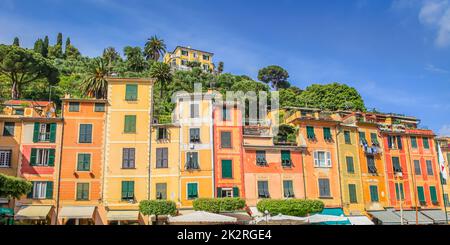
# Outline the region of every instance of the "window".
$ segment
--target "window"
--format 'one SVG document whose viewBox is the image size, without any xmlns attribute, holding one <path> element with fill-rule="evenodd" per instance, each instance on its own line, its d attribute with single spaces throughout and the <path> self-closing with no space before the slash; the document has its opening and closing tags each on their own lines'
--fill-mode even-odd
<svg viewBox="0 0 450 245">
<path fill-rule="evenodd" d="M 190 200 L 198 198 L 198 184 L 196 183 L 188 183 L 187 186 L 187 193 L 188 191 L 187 195 L 189 201 Z"/>
<path fill-rule="evenodd" d="M 222 178 L 226 178 L 230 179 L 233 178 L 232 164 L 232 160 L 223 160 L 221 161 L 222 171 Z"/>
<path fill-rule="evenodd" d="M 438 203 L 436 188 L 435 186 L 430 186 L 429 188 L 431 201 L 433 205 L 437 205 Z"/>
<path fill-rule="evenodd" d="M 433 170 L 432 161 L 430 160 L 426 160 L 427 175 L 431 175 L 430 176 L 434 175 Z"/>
<path fill-rule="evenodd" d="M 425 149 L 430 149 L 429 140 L 429 139 L 424 137 L 423 139 L 422 137 L 423 143 L 424 150 Z"/>
<path fill-rule="evenodd" d="M 306 127 L 307 131 L 307 138 L 310 139 L 314 139 L 317 137 L 315 136 L 314 127 L 312 126 L 308 126 Z"/>
<path fill-rule="evenodd" d="M 193 118 L 198 118 L 199 116 L 199 104 L 198 104 L 192 103 L 194 104 L 190 104 L 190 117 Z"/>
<path fill-rule="evenodd" d="M 287 198 L 293 198 L 295 197 L 293 189 L 293 181 L 291 180 L 285 180 L 283 181 L 283 185 L 284 197 Z"/>
<path fill-rule="evenodd" d="M 94 106 L 94 111 L 97 112 L 105 112 L 105 104 L 103 103 L 95 103 Z"/>
<path fill-rule="evenodd" d="M 125 115 L 124 122 L 124 133 L 136 133 L 136 115 Z"/>
<path fill-rule="evenodd" d="M 444 204 L 447 208 L 448 207 L 450 203 L 449 200 L 449 195 L 445 193 L 444 194 Z"/>
<path fill-rule="evenodd" d="M 80 108 L 79 109 L 80 103 L 78 102 L 69 102 L 69 112 L 79 112 Z"/>
<path fill-rule="evenodd" d="M 79 143 L 92 143 L 92 124 L 80 124 L 79 129 Z"/>
<path fill-rule="evenodd" d="M 230 115 L 231 111 L 225 106 L 223 106 L 222 111 L 222 120 L 225 121 L 230 121 L 231 119 L 231 113 Z"/>
<path fill-rule="evenodd" d="M 190 136 L 190 143 L 200 143 L 200 129 L 198 128 L 191 128 L 189 132 Z"/>
<path fill-rule="evenodd" d="M 185 50 L 181 50 L 181 54 L 184 56 L 188 56 L 189 52 Z"/>
<path fill-rule="evenodd" d="M 54 166 L 55 153 L 55 149 L 42 149 L 32 148 L 31 150 L 30 163 L 31 166 Z"/>
<path fill-rule="evenodd" d="M 34 122 L 33 143 L 40 142 L 49 142 L 54 143 L 56 139 L 56 123 L 48 123 L 50 124 Z"/>
<path fill-rule="evenodd" d="M 292 165 L 291 154 L 289 150 L 282 150 L 281 153 L 281 162 L 283 167 L 292 167 Z"/>
<path fill-rule="evenodd" d="M 331 159 L 331 154 L 330 152 L 320 151 L 315 151 L 314 154 L 314 166 L 317 167 L 330 167 L 332 166 Z"/>
<path fill-rule="evenodd" d="M 209 65 L 207 64 L 203 64 L 203 66 L 202 64 L 203 70 L 208 71 L 209 69 Z"/>
<path fill-rule="evenodd" d="M 156 199 L 160 199 L 165 200 L 167 199 L 167 184 L 165 183 L 156 183 Z"/>
<path fill-rule="evenodd" d="M 391 149 L 400 149 L 400 150 L 402 149 L 402 145 L 401 136 L 397 136 L 389 135 L 388 138 L 388 147 Z"/>
<path fill-rule="evenodd" d="M 157 130 L 157 140 L 164 140 L 168 139 L 168 132 L 167 128 L 162 127 L 158 127 Z"/>
<path fill-rule="evenodd" d="M 0 150 L 0 168 L 7 168 L 11 166 L 11 157 L 12 151 L 10 150 Z"/>
<path fill-rule="evenodd" d="M 197 58 L 197 54 L 198 53 L 194 52 L 192 54 L 194 58 Z"/>
<path fill-rule="evenodd" d="M 122 164 L 122 168 L 127 169 L 131 168 L 135 168 L 135 148 L 123 148 Z"/>
<path fill-rule="evenodd" d="M 125 96 L 125 100 L 128 101 L 137 101 L 138 91 L 138 85 L 136 84 L 127 84 L 126 87 Z"/>
<path fill-rule="evenodd" d="M 222 188 L 218 187 L 217 189 L 217 193 L 218 197 L 233 197 L 233 189 L 231 188 Z"/>
<path fill-rule="evenodd" d="M 258 189 L 258 198 L 268 198 L 270 197 L 269 192 L 268 185 L 268 181 L 257 181 Z"/>
<path fill-rule="evenodd" d="M 326 127 L 323 128 L 324 140 L 325 140 L 329 141 L 333 139 L 332 138 L 331 129 Z"/>
<path fill-rule="evenodd" d="M 24 115 L 24 109 L 15 109 L 14 111 L 14 115 Z"/>
<path fill-rule="evenodd" d="M 77 183 L 77 194 L 76 199 L 81 201 L 82 200 L 89 200 L 89 183 Z"/>
<path fill-rule="evenodd" d="M 404 196 L 403 183 L 395 183 L 396 199 L 397 201 L 404 200 Z"/>
<path fill-rule="evenodd" d="M 268 164 L 267 165 L 266 155 L 265 151 L 259 150 L 257 151 L 256 152 L 256 164 L 259 166 L 267 166 Z"/>
<path fill-rule="evenodd" d="M 203 57 L 203 60 L 209 60 L 210 59 L 209 55 L 203 55 L 202 59 Z"/>
<path fill-rule="evenodd" d="M 375 164 L 375 160 L 373 155 L 368 155 L 366 156 L 368 168 L 368 173 L 375 174 L 377 173 L 377 169 Z"/>
<path fill-rule="evenodd" d="M 198 152 L 187 152 L 186 155 L 186 168 L 187 170 L 194 169 L 199 169 L 198 156 Z"/>
<path fill-rule="evenodd" d="M 168 168 L 168 149 L 167 147 L 165 148 L 156 148 L 156 168 Z"/>
<path fill-rule="evenodd" d="M 364 145 L 368 144 L 367 143 L 366 135 L 365 132 L 359 132 L 360 143 Z"/>
<path fill-rule="evenodd" d="M 183 59 L 181 61 L 181 65 L 187 65 L 188 61 Z"/>
<path fill-rule="evenodd" d="M 416 176 L 417 175 L 421 175 L 421 169 L 420 162 L 421 161 L 417 160 L 412 161 L 414 162 L 414 167 Z"/>
<path fill-rule="evenodd" d="M 134 198 L 134 181 L 122 181 L 122 200 L 133 200 Z"/>
<path fill-rule="evenodd" d="M 350 203 L 357 203 L 356 186 L 355 184 L 350 184 L 348 185 L 349 197 Z"/>
<path fill-rule="evenodd" d="M 371 134 L 371 138 L 372 144 L 377 146 L 379 145 L 378 136 L 377 138 L 377 133 L 371 133 L 370 136 Z"/>
<path fill-rule="evenodd" d="M 49 181 L 39 181 L 35 182 L 32 182 L 33 185 L 32 192 L 30 192 L 28 196 L 29 198 L 38 199 L 52 199 L 53 197 L 53 182 Z"/>
<path fill-rule="evenodd" d="M 344 131 L 344 134 L 345 144 L 351 144 L 351 138 L 350 131 Z"/>
<path fill-rule="evenodd" d="M 3 136 L 14 136 L 15 123 L 13 122 L 6 122 L 4 123 Z"/>
<path fill-rule="evenodd" d="M 411 147 L 415 149 L 419 148 L 418 147 L 417 142 L 417 138 L 414 136 L 412 136 L 410 137 L 411 141 Z"/>
<path fill-rule="evenodd" d="M 420 205 L 426 205 L 426 201 L 424 193 L 424 189 L 423 186 L 417 186 L 417 192 L 418 198 Z"/>
<path fill-rule="evenodd" d="M 370 192 L 370 196 L 371 202 L 379 202 L 378 191 L 378 187 L 375 185 L 371 185 L 369 188 Z"/>
<path fill-rule="evenodd" d="M 400 161 L 398 157 L 392 157 L 392 159 L 393 169 L 394 173 L 401 173 L 402 171 L 402 169 L 400 165 Z"/>
<path fill-rule="evenodd" d="M 353 157 L 349 156 L 346 157 L 347 173 L 352 174 L 356 171 L 354 171 L 354 166 Z"/>
<path fill-rule="evenodd" d="M 232 148 L 231 143 L 231 132 L 221 132 L 221 148 Z"/>
<path fill-rule="evenodd" d="M 327 197 L 331 197 L 330 188 L 330 186 L 329 179 L 321 178 L 318 179 L 319 189 L 319 198 Z"/>
<path fill-rule="evenodd" d="M 89 154 L 84 153 L 80 153 L 78 154 L 77 165 L 77 171 L 89 171 L 90 169 L 91 155 Z"/>
</svg>

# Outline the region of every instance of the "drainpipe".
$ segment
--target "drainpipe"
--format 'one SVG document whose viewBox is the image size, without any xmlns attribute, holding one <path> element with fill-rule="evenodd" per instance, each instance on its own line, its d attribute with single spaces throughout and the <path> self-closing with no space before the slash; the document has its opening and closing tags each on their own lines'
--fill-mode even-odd
<svg viewBox="0 0 450 245">
<path fill-rule="evenodd" d="M 59 197 L 60 199 L 60 188 L 61 176 L 62 166 L 61 168 L 62 160 L 63 143 L 64 129 L 64 106 L 62 109 L 62 115 L 61 115 L 63 120 L 62 121 L 61 131 L 60 144 L 59 162 L 59 166 L 57 181 L 57 187 L 56 206 L 56 224 L 58 224 L 59 210 L 60 202 Z"/>
<path fill-rule="evenodd" d="M 339 149 L 339 143 L 338 136 L 341 132 L 340 131 L 340 126 L 338 131 L 338 125 L 336 125 L 336 147 L 337 151 L 336 153 L 338 164 L 338 178 L 339 182 L 340 194 L 341 207 L 344 208 L 343 205 L 343 194 L 342 189 L 341 172 L 340 166 Z"/>
</svg>

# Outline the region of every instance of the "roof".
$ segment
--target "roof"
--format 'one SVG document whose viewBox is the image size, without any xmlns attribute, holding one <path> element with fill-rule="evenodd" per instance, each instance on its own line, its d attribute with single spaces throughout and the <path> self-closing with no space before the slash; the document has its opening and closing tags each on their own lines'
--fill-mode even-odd
<svg viewBox="0 0 450 245">
<path fill-rule="evenodd" d="M 445 212 L 441 210 L 421 210 L 420 213 L 424 214 L 424 215 L 433 220 L 435 224 L 437 223 L 441 223 L 445 224 L 447 219 Z"/>
<path fill-rule="evenodd" d="M 135 221 L 139 219 L 139 211 L 135 210 L 115 210 L 113 211 L 108 211 L 107 216 L 107 220 L 109 221 L 113 221 L 126 220 Z"/>
<path fill-rule="evenodd" d="M 28 205 L 26 206 L 22 206 L 15 216 L 15 219 L 22 219 L 37 220 L 46 219 L 53 206 L 45 205 Z"/>
<path fill-rule="evenodd" d="M 16 105 L 20 105 L 20 106 L 27 103 L 31 104 L 31 106 L 35 106 L 44 107 L 48 105 L 54 103 L 50 101 L 42 101 L 24 100 L 8 100 L 3 103 L 5 105 L 10 105 L 14 106 Z"/>
<path fill-rule="evenodd" d="M 191 50 L 205 53 L 212 55 L 214 55 L 214 53 L 210 52 L 197 49 L 190 48 L 190 47 L 183 46 L 177 45 L 179 46 L 176 46 L 172 52 L 173 54 L 178 48 Z"/>
<path fill-rule="evenodd" d="M 105 103 L 109 100 L 105 99 L 101 99 L 89 98 L 61 98 L 61 101 L 74 102 L 92 102 Z"/>
<path fill-rule="evenodd" d="M 59 218 L 65 218 L 69 219 L 73 218 L 77 219 L 84 218 L 92 218 L 96 207 L 94 206 L 65 206 L 67 207 L 62 207 L 60 212 L 59 214 Z"/>
<path fill-rule="evenodd" d="M 152 78 L 138 78 L 120 77 L 108 77 L 105 79 L 109 82 L 126 82 L 143 83 L 154 83 L 154 79 Z"/>
<path fill-rule="evenodd" d="M 227 216 L 219 214 L 211 213 L 203 211 L 196 211 L 188 214 L 183 215 L 179 216 L 169 216 L 168 221 L 170 223 L 235 223 L 237 222 L 237 218 Z"/>
<path fill-rule="evenodd" d="M 401 224 L 400 217 L 392 211 L 390 210 L 384 210 L 382 211 L 372 211 L 368 212 L 368 213 L 379 221 L 384 225 L 399 225 Z M 404 218 L 404 222 L 406 223 L 407 222 Z"/>
<path fill-rule="evenodd" d="M 416 224 L 416 211 L 412 210 L 403 210 L 403 217 L 408 223 L 408 224 L 412 225 Z M 417 212 L 417 223 L 420 224 L 424 225 L 425 224 L 433 224 L 433 220 L 429 218 L 420 212 Z M 395 211 L 395 214 L 401 217 L 401 212 L 399 211 Z"/>
</svg>

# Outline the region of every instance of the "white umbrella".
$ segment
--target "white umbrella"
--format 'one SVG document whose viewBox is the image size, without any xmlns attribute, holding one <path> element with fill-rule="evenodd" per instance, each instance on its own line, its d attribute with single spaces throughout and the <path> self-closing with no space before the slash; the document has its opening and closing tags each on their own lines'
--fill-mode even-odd
<svg viewBox="0 0 450 245">
<path fill-rule="evenodd" d="M 307 222 L 307 218 L 306 217 L 302 217 L 292 216 L 279 214 L 274 216 L 260 217 L 256 217 L 254 221 L 255 224 L 261 223 L 263 224 L 267 222 L 268 223 L 284 223 L 282 222 L 291 223 L 302 224 Z"/>
<path fill-rule="evenodd" d="M 309 223 L 316 223 L 329 222 L 333 222 L 348 221 L 348 218 L 340 216 L 329 215 L 319 214 L 315 214 L 306 218 Z"/>
<path fill-rule="evenodd" d="M 218 214 L 206 212 L 204 211 L 196 211 L 191 213 L 179 216 L 169 216 L 168 218 L 168 222 L 171 223 L 236 223 L 238 218 Z"/>
</svg>

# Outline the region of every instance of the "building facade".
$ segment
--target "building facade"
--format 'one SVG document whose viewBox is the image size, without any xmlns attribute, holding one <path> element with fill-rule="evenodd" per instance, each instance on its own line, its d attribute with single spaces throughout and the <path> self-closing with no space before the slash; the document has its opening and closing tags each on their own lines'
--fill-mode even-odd
<svg viewBox="0 0 450 245">
<path fill-rule="evenodd" d="M 163 58 L 163 62 L 170 65 L 172 69 L 179 70 L 190 70 L 190 63 L 196 62 L 200 67 L 203 71 L 210 72 L 214 71 L 214 64 L 212 60 L 214 54 L 210 52 L 203 51 L 195 49 L 193 49 L 190 47 L 177 46 L 172 52 L 167 52 Z"/>
</svg>

